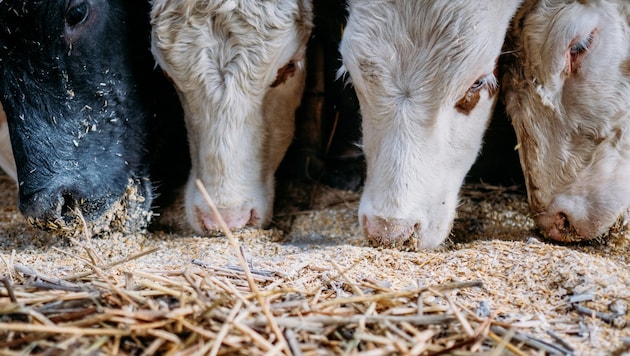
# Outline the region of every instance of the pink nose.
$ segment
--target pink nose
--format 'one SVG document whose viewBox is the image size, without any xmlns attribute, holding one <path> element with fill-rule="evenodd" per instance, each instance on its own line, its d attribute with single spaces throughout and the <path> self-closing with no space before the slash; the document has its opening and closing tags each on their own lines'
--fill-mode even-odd
<svg viewBox="0 0 630 356">
<path fill-rule="evenodd" d="M 546 214 L 538 216 L 537 219 L 538 224 L 541 228 L 544 235 L 549 238 L 557 241 L 566 242 L 581 240 L 578 235 L 578 233 L 572 225 L 566 214 L 562 212 L 560 212 L 553 214 Z"/>
<path fill-rule="evenodd" d="M 406 220 L 363 215 L 361 218 L 364 234 L 368 240 L 373 241 L 382 246 L 389 247 L 398 247 L 411 238 L 412 234 L 417 231 L 418 231 L 419 223 L 417 222 Z"/>
<path fill-rule="evenodd" d="M 559 212 L 554 214 L 544 214 L 537 217 L 537 223 L 541 228 L 544 235 L 549 238 L 557 241 L 566 242 L 580 240 L 578 233 L 572 225 L 567 215 L 563 212 Z"/>
<path fill-rule="evenodd" d="M 254 209 L 246 209 L 232 208 L 230 209 L 219 209 L 220 214 L 229 229 L 232 230 L 242 228 L 248 225 L 257 225 L 257 220 Z M 210 213 L 204 212 L 198 209 L 197 212 L 198 218 L 202 225 L 208 232 L 221 232 L 221 226 L 218 219 Z"/>
<path fill-rule="evenodd" d="M 627 223 L 628 209 L 623 197 L 619 199 L 615 196 L 602 196 L 558 195 L 546 206 L 546 210 L 535 215 L 535 220 L 544 235 L 548 238 L 562 242 L 572 242 L 590 240 L 596 240 L 607 237 L 611 232 L 619 232 L 628 230 Z"/>
<path fill-rule="evenodd" d="M 573 242 L 596 239 L 602 237 L 612 226 L 612 222 L 608 223 L 604 223 L 596 218 L 588 219 L 577 219 L 572 217 L 569 212 L 559 211 L 542 214 L 536 217 L 536 222 L 541 228 L 543 235 L 551 239 L 561 242 Z"/>
</svg>

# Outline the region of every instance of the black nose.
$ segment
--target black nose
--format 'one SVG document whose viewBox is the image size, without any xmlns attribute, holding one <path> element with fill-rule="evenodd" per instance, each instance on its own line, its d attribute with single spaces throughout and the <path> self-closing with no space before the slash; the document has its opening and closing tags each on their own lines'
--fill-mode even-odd
<svg viewBox="0 0 630 356">
<path fill-rule="evenodd" d="M 19 209 L 27 219 L 38 221 L 38 225 L 63 222 L 68 223 L 76 219 L 88 219 L 100 210 L 98 202 L 87 199 L 86 194 L 76 189 L 69 187 L 61 187 L 55 190 L 41 190 L 29 195 L 24 195 L 20 194 Z"/>
</svg>

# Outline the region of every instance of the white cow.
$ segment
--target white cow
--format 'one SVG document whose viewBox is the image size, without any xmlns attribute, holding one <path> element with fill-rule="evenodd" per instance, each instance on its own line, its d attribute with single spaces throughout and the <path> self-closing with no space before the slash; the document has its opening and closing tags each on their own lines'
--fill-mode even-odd
<svg viewBox="0 0 630 356">
<path fill-rule="evenodd" d="M 435 247 L 445 240 L 450 231 L 456 210 L 459 190 L 466 174 L 477 156 L 497 95 L 496 65 L 510 20 L 519 6 L 520 0 L 489 0 L 483 1 L 457 0 L 350 0 L 348 21 L 340 48 L 345 69 L 349 73 L 358 95 L 363 119 L 364 150 L 367 161 L 367 178 L 359 209 L 359 219 L 367 238 L 385 246 L 398 246 L 411 238 L 419 248 Z"/>
<path fill-rule="evenodd" d="M 630 2 L 623 0 L 527 0 L 515 18 L 507 43 L 507 69 L 502 82 L 505 89 L 506 108 L 511 117 L 519 142 L 519 153 L 526 180 L 531 210 L 544 235 L 555 240 L 568 241 L 595 239 L 607 234 L 611 228 L 626 230 L 630 197 Z"/>
<path fill-rule="evenodd" d="M 312 5 L 309 0 L 284 0 L 264 1 L 242 0 L 154 0 L 152 12 L 152 49 L 158 63 L 174 82 L 184 108 L 192 161 L 192 167 L 185 195 L 185 211 L 189 222 L 198 233 L 211 232 L 218 229 L 218 224 L 195 186 L 195 179 L 201 179 L 230 228 L 237 228 L 248 225 L 259 226 L 267 224 L 271 220 L 274 194 L 274 174 L 293 137 L 295 111 L 300 102 L 305 80 L 304 64 L 305 48 L 312 26 Z"/>
</svg>

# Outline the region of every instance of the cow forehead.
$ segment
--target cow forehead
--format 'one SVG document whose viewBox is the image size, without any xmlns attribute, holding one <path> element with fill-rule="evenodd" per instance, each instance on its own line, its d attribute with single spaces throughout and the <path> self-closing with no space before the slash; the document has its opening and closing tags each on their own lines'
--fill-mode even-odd
<svg viewBox="0 0 630 356">
<path fill-rule="evenodd" d="M 553 49 L 560 54 L 564 54 L 576 36 L 584 35 L 588 35 L 594 27 L 601 24 L 600 16 L 601 12 L 596 8 L 592 6 L 586 6 L 581 2 L 542 1 L 538 7 L 531 13 L 526 15 L 522 27 L 527 28 L 527 32 L 523 33 L 524 39 L 533 50 L 542 50 L 543 53 Z"/>
<path fill-rule="evenodd" d="M 30 54 L 37 58 L 57 56 L 59 51 L 65 51 L 69 45 L 67 39 L 68 31 L 65 20 L 65 14 L 69 5 L 69 0 L 1 0 L 0 5 L 0 59 L 5 58 L 15 61 L 23 61 L 24 55 Z M 104 20 L 108 17 L 124 21 L 121 5 L 122 0 L 90 0 L 90 13 L 96 18 L 100 19 L 99 23 L 114 22 Z M 101 47 L 106 48 L 106 44 Z"/>
<path fill-rule="evenodd" d="M 271 38 L 276 34 L 296 29 L 306 34 L 310 29 L 310 4 L 307 0 L 291 1 L 283 0 L 279 1 L 259 2 L 254 6 L 247 1 L 221 1 L 215 0 L 193 1 L 169 0 L 156 0 L 153 5 L 152 12 L 152 26 L 157 26 L 158 34 L 168 35 L 176 32 L 189 31 L 193 32 L 202 31 L 212 36 L 227 38 L 235 36 L 257 40 L 262 37 Z M 173 25 L 169 29 L 166 25 Z"/>
<path fill-rule="evenodd" d="M 285 64 L 298 51 L 303 51 L 312 25 L 310 15 L 310 4 L 308 0 L 290 1 L 286 0 L 265 2 L 257 2 L 255 6 L 247 1 L 226 1 L 208 0 L 202 1 L 158 0 L 153 3 L 152 11 L 153 39 L 154 52 L 161 66 L 169 71 L 170 75 L 184 77 L 188 83 L 192 78 L 206 82 L 223 85 L 226 76 L 236 76 L 239 84 L 257 83 L 270 75 L 261 69 L 268 68 L 272 62 L 280 66 Z M 203 82 L 187 86 L 194 91 L 204 87 Z M 286 41 L 294 37 L 298 41 Z M 287 48 L 288 44 L 299 48 Z"/>
<path fill-rule="evenodd" d="M 606 82 L 612 78 L 616 81 L 620 79 L 617 75 L 620 69 L 623 75 L 623 65 L 618 69 L 624 47 L 628 48 L 629 27 L 623 23 L 630 19 L 630 2 L 621 1 L 580 0 L 570 1 L 560 0 L 529 1 L 529 7 L 524 6 L 515 17 L 514 23 L 520 24 L 514 33 L 518 38 L 517 53 L 523 52 L 515 57 L 523 69 L 521 74 L 538 84 L 541 95 L 547 100 L 558 93 L 564 79 L 563 73 L 567 65 L 566 56 L 571 46 L 577 41 L 595 33 L 598 39 L 592 49 L 595 54 L 584 59 L 590 63 L 584 67 L 587 72 L 595 75 L 578 77 L 581 83 L 590 83 L 592 80 Z M 612 88 L 611 83 L 606 86 Z"/>
<path fill-rule="evenodd" d="M 40 28 L 42 23 L 46 20 L 41 16 L 46 12 L 44 11 L 46 3 L 43 1 L 23 1 L 8 0 L 4 1 L 0 1 L 0 43 L 5 50 L 10 50 L 17 38 L 18 39 L 33 41 L 42 40 L 34 37 L 37 31 L 35 29 Z M 57 15 L 53 13 L 52 16 Z"/>
<path fill-rule="evenodd" d="M 52 33 L 46 33 L 46 30 L 57 30 L 63 28 L 64 22 L 64 13 L 66 10 L 67 0 L 4 0 L 0 2 L 0 38 L 4 39 L 9 38 L 20 38 L 31 35 L 44 33 L 49 40 Z M 103 0 L 92 0 L 95 2 L 103 2 Z M 32 40 L 34 38 L 27 38 Z M 54 28 L 49 27 L 54 26 Z"/>
<path fill-rule="evenodd" d="M 557 53 L 563 54 L 576 38 L 586 36 L 594 30 L 609 29 L 623 24 L 625 17 L 626 27 L 630 22 L 630 3 L 623 0 L 614 1 L 584 0 L 569 1 L 565 0 L 547 0 L 543 1 L 532 1 L 529 7 L 522 7 L 514 21 L 520 23 L 519 27 L 523 29 L 520 36 L 525 45 L 535 51 L 544 51 L 549 52 L 550 49 L 555 49 Z"/>
<path fill-rule="evenodd" d="M 443 89 L 452 88 L 453 92 L 441 93 L 450 100 L 459 98 L 476 79 L 493 71 L 496 59 L 499 54 L 511 12 L 515 9 L 517 3 L 512 4 L 510 8 L 491 3 L 463 2 L 451 1 L 407 2 L 403 1 L 377 6 L 378 1 L 351 3 L 351 21 L 355 20 L 357 28 L 351 34 L 350 45 L 355 58 L 362 66 L 367 63 L 372 72 L 381 72 L 384 79 L 400 80 L 427 89 L 438 87 Z"/>
</svg>

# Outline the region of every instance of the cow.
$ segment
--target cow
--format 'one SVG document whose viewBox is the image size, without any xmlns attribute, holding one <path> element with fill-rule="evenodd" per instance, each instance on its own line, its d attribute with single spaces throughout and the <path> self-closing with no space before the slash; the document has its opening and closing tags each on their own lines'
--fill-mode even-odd
<svg viewBox="0 0 630 356">
<path fill-rule="evenodd" d="M 161 72 L 156 70 L 149 48 L 149 3 L 141 1 L 109 0 L 0 0 L 0 97 L 5 113 L 16 165 L 19 192 L 18 207 L 32 225 L 61 234 L 87 233 L 91 235 L 114 231 L 134 232 L 145 228 L 150 217 L 155 187 L 149 178 L 152 170 L 149 153 L 155 140 L 149 134 L 160 130 L 157 115 L 161 111 L 181 112 L 176 94 Z M 166 107 L 167 103 L 176 107 L 171 110 Z"/>
<path fill-rule="evenodd" d="M 199 234 L 212 234 L 219 230 L 219 222 L 211 212 L 195 183 L 199 179 L 207 189 L 229 228 L 236 229 L 248 226 L 264 226 L 269 223 L 273 212 L 274 188 L 274 174 L 293 138 L 295 112 L 301 101 L 305 75 L 305 49 L 312 27 L 312 5 L 309 0 L 250 1 L 189 0 L 154 0 L 151 14 L 152 32 L 152 50 L 158 63 L 175 85 L 184 109 L 191 159 L 191 169 L 185 191 L 185 209 L 187 220 L 193 229 Z"/>
<path fill-rule="evenodd" d="M 531 212 L 543 235 L 551 239 L 563 242 L 600 240 L 611 233 L 627 231 L 630 203 L 630 104 L 630 3 L 625 0 L 527 0 L 516 15 L 506 40 L 504 74 L 502 80 L 505 104 L 518 138 L 518 151 L 525 178 Z"/>
<path fill-rule="evenodd" d="M 496 65 L 510 20 L 521 1 L 420 0 L 416 1 L 394 0 L 349 1 L 349 16 L 340 47 L 344 63 L 339 76 L 348 74 L 358 96 L 362 118 L 363 146 L 367 164 L 367 175 L 359 206 L 359 221 L 367 239 L 376 244 L 388 247 L 432 248 L 442 243 L 448 236 L 455 216 L 459 190 L 481 147 L 482 139 L 498 95 Z"/>
</svg>

